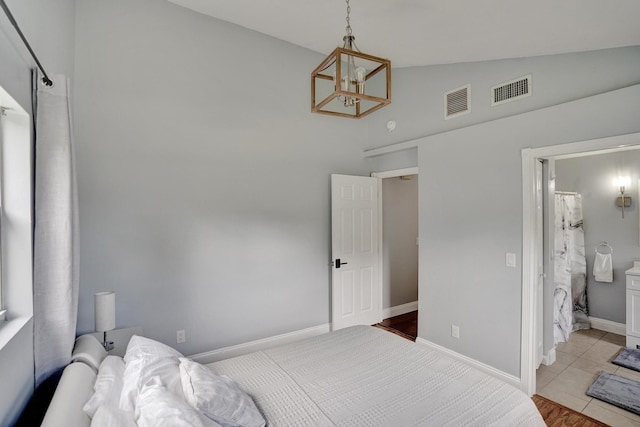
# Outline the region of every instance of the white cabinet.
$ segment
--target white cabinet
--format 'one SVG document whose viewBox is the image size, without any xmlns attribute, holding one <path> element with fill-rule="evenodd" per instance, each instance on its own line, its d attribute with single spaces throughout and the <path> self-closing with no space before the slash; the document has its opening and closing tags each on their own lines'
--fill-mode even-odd
<svg viewBox="0 0 640 427">
<path fill-rule="evenodd" d="M 640 348 L 640 261 L 635 261 L 633 267 L 626 271 L 626 346 L 629 348 Z"/>
</svg>

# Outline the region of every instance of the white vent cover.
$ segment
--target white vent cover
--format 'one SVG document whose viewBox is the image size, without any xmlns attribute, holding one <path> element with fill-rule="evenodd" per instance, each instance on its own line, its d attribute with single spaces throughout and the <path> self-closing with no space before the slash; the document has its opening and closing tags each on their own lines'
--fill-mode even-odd
<svg viewBox="0 0 640 427">
<path fill-rule="evenodd" d="M 492 87 L 492 101 L 491 105 L 494 106 L 526 97 L 530 96 L 532 87 L 531 84 L 531 75 L 529 75 Z"/>
<path fill-rule="evenodd" d="M 448 119 L 469 113 L 470 111 L 470 84 L 464 86 L 445 93 L 444 96 L 444 118 Z"/>
</svg>

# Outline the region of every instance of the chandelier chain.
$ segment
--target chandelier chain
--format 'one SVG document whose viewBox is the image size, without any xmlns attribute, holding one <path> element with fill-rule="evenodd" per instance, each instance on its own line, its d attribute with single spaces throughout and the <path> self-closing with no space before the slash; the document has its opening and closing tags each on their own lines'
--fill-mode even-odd
<svg viewBox="0 0 640 427">
<path fill-rule="evenodd" d="M 346 29 L 347 36 L 351 36 L 352 34 L 352 29 L 350 23 L 350 14 L 351 10 L 349 2 L 349 0 L 346 0 L 347 8 L 347 13 L 346 20 L 347 24 Z"/>
</svg>

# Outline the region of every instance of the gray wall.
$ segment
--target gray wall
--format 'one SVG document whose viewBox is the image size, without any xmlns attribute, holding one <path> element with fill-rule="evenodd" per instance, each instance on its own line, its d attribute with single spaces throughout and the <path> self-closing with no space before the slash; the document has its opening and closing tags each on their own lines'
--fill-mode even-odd
<svg viewBox="0 0 640 427">
<path fill-rule="evenodd" d="M 362 150 L 461 127 L 460 133 L 439 134 L 420 146 L 419 163 L 433 170 L 420 177 L 421 241 L 430 243 L 420 254 L 420 287 L 423 336 L 516 375 L 519 368 L 520 269 L 504 271 L 504 251 L 521 252 L 520 147 L 565 142 L 618 132 L 634 125 L 623 123 L 628 117 L 610 120 L 600 129 L 600 116 L 583 129 L 570 127 L 556 117 L 518 116 L 524 128 L 546 128 L 538 140 L 519 136 L 518 127 L 510 124 L 502 136 L 491 121 L 487 132 L 469 125 L 538 109 L 640 82 L 640 48 L 627 48 L 581 54 L 394 70 L 394 104 L 358 122 L 309 114 L 309 73 L 323 56 L 163 2 L 143 0 L 137 2 L 89 0 L 77 3 L 75 100 L 82 245 L 79 332 L 93 330 L 93 292 L 109 288 L 117 292 L 118 326 L 142 325 L 148 335 L 175 346 L 175 330 L 186 329 L 187 343 L 176 347 L 186 353 L 200 352 L 329 322 L 329 173 L 357 174 L 416 165 L 417 150 L 364 161 Z M 516 103 L 489 108 L 489 86 L 532 72 L 535 95 Z M 468 82 L 472 83 L 473 113 L 455 120 L 442 120 L 442 93 Z M 462 339 L 452 343 L 446 336 L 459 311 Z M 572 125 L 581 124 L 579 116 L 602 108 L 598 100 L 593 108 L 582 106 Z M 383 125 L 392 117 L 398 121 L 398 130 L 389 134 Z M 447 234 L 451 246 L 440 247 L 440 232 Z M 486 208 L 486 199 L 502 203 Z M 468 228 L 482 239 L 469 239 Z M 453 138 L 456 144 L 439 142 Z M 503 203 L 503 195 L 515 203 Z"/>
<path fill-rule="evenodd" d="M 142 326 L 146 334 L 190 354 L 329 323 L 330 241 L 330 173 L 368 175 L 370 168 L 362 155 L 366 127 L 360 121 L 339 119 L 309 113 L 309 72 L 323 59 L 322 55 L 162 1 L 88 0 L 77 3 L 75 111 L 82 251 L 79 332 L 93 331 L 93 293 L 108 289 L 116 291 L 117 326 Z M 186 343 L 176 346 L 176 333 L 180 329 L 186 330 Z"/>
<path fill-rule="evenodd" d="M 515 375 L 519 374 L 520 351 L 522 214 L 521 167 L 520 151 L 523 147 L 559 144 L 630 132 L 638 128 L 637 119 L 640 100 L 623 92 L 592 98 L 588 97 L 640 83 L 640 47 L 631 47 L 581 53 L 393 70 L 393 104 L 367 118 L 368 148 L 380 147 L 417 138 L 420 187 L 420 212 L 419 333 L 421 337 Z M 490 86 L 528 74 L 532 75 L 532 97 L 494 107 L 490 106 Z M 471 113 L 454 119 L 443 120 L 443 93 L 471 82 Z M 372 158 L 377 170 L 413 166 L 410 149 L 401 152 Z M 518 254 L 518 269 L 505 269 L 505 251 Z M 450 337 L 451 323 L 461 327 L 461 339 Z M 388 119 L 397 120 L 397 129 L 391 133 L 386 132 L 385 124 Z"/>
<path fill-rule="evenodd" d="M 3 330 L 3 334 L 11 330 L 12 337 L 0 349 L 0 377 L 4 385 L 11 384 L 1 390 L 0 397 L 0 425 L 11 425 L 22 410 L 33 391 L 34 382 L 33 371 L 33 324 L 31 320 L 23 321 L 30 317 L 32 310 L 30 293 L 32 288 L 31 280 L 21 280 L 21 283 L 4 283 L 5 296 L 10 304 L 9 308 L 10 323 L 17 315 L 22 318 L 20 327 L 15 328 L 11 325 Z M 49 74 L 61 73 L 73 77 L 74 0 L 60 0 L 55 2 L 40 0 L 8 0 L 7 4 Z M 15 31 L 4 15 L 0 12 L 0 85 L 27 111 L 31 113 L 31 78 L 30 69 L 34 66 L 27 51 L 21 43 Z M 26 248 L 24 264 L 28 266 L 28 271 L 20 277 L 31 277 L 31 237 L 22 242 L 22 248 Z M 26 146 L 25 151 L 30 152 L 30 147 Z M 29 164 L 23 166 L 28 170 Z"/>
<path fill-rule="evenodd" d="M 640 250 L 638 232 L 638 182 L 640 167 L 640 151 L 626 151 L 622 152 L 560 160 L 556 160 L 556 190 L 575 191 L 582 194 L 586 255 L 587 261 L 587 285 L 589 312 L 590 316 L 624 324 L 626 308 L 626 288 L 624 272 L 632 266 L 634 260 L 640 259 Z M 595 282 L 592 272 L 596 245 L 602 241 L 606 241 L 615 249 L 612 256 L 614 273 L 613 283 Z M 625 175 L 631 177 L 631 185 L 626 190 L 632 198 L 632 206 L 625 209 L 625 218 L 621 219 L 621 209 L 615 205 L 615 198 L 619 195 L 618 188 L 614 183 L 617 175 Z"/>
<path fill-rule="evenodd" d="M 308 76 L 323 56 L 226 23 L 207 18 L 162 1 L 81 1 L 74 15 L 74 1 L 12 0 L 9 4 L 48 71 L 74 77 L 74 102 L 81 217 L 81 283 L 79 332 L 93 330 L 93 292 L 110 288 L 118 292 L 118 326 L 141 325 L 150 336 L 174 344 L 176 329 L 187 329 L 187 344 L 177 348 L 189 354 L 324 323 L 329 321 L 329 173 L 366 174 L 370 171 L 417 165 L 416 150 L 369 161 L 362 159 L 362 150 L 514 115 L 640 82 L 638 47 L 581 54 L 394 70 L 394 104 L 359 122 L 309 115 Z M 521 252 L 520 148 L 573 141 L 637 130 L 639 90 L 634 89 L 428 138 L 419 150 L 422 244 L 420 256 L 421 336 L 512 373 L 518 372 L 521 271 L 503 270 L 505 250 Z M 0 420 L 3 424 L 17 413 L 34 378 L 21 367 L 32 365 L 32 326 L 29 322 L 0 353 L 0 378 L 14 378 L 16 386 L 0 398 Z M 30 60 L 3 16 L 0 25 L 0 84 L 25 107 L 30 104 Z M 520 102 L 490 109 L 487 95 L 490 85 L 533 72 L 534 96 Z M 445 91 L 472 82 L 472 114 L 450 121 L 442 120 L 442 95 Z M 461 340 L 452 341 L 447 335 L 453 321 L 461 326 Z M 383 126 L 390 117 L 398 120 L 398 130 L 388 134 Z"/>
<path fill-rule="evenodd" d="M 426 138 L 419 145 L 420 224 L 419 333 L 421 337 L 478 360 L 512 375 L 519 375 L 521 327 L 522 249 L 522 190 L 521 149 L 579 141 L 640 131 L 637 118 L 640 113 L 640 84 L 632 87 Z M 505 268 L 505 252 L 516 252 L 518 269 Z M 460 326 L 460 339 L 451 338 L 451 324 Z"/>
<path fill-rule="evenodd" d="M 407 168 L 417 167 L 417 148 L 413 148 L 371 158 L 370 160 L 372 171 L 378 172 L 383 171 L 388 171 Z"/>
<path fill-rule="evenodd" d="M 30 318 L 15 334 L 0 350 L 0 377 L 5 386 L 0 396 L 0 425 L 4 426 L 11 425 L 17 420 L 34 391 L 33 354 L 33 322 Z"/>
<path fill-rule="evenodd" d="M 640 46 L 579 53 L 468 63 L 397 69 L 392 70 L 392 103 L 374 114 L 366 117 L 368 135 L 367 148 L 378 147 L 415 139 L 547 107 L 616 89 L 640 82 Z M 532 74 L 532 96 L 513 102 L 491 107 L 490 87 L 528 74 Z M 444 93 L 469 83 L 471 84 L 471 113 L 444 121 Z M 397 120 L 397 128 L 392 132 L 386 132 L 386 122 L 391 119 Z M 399 153 L 393 157 L 403 156 Z"/>
<path fill-rule="evenodd" d="M 418 300 L 418 248 L 416 241 L 418 234 L 418 178 L 415 174 L 411 180 L 402 180 L 398 177 L 382 179 L 383 209 L 383 308 L 388 308 L 412 302 Z"/>
<path fill-rule="evenodd" d="M 72 79 L 74 70 L 74 25 L 75 17 L 74 8 L 75 0 L 58 0 L 54 1 L 40 0 L 6 0 L 7 5 L 43 65 L 49 74 L 63 73 Z M 0 80 L 0 84 L 23 106 L 25 110 L 30 111 L 31 99 L 31 77 L 29 73 L 29 68 L 35 68 L 35 64 L 12 26 L 4 14 L 0 12 Z"/>
</svg>

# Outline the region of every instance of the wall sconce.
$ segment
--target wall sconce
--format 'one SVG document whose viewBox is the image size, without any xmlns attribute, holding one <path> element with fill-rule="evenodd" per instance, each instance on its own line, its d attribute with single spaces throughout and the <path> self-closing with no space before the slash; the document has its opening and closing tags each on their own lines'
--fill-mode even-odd
<svg viewBox="0 0 640 427">
<path fill-rule="evenodd" d="M 107 331 L 115 330 L 115 292 L 111 291 L 106 292 L 99 292 L 94 295 L 95 313 L 95 330 L 98 332 L 104 332 L 102 344 L 106 351 L 113 350 L 114 346 L 113 341 L 107 341 Z"/>
<path fill-rule="evenodd" d="M 620 196 L 616 198 L 616 205 L 622 208 L 622 218 L 624 218 L 624 207 L 631 207 L 631 197 L 625 195 L 625 188 L 629 186 L 630 182 L 630 178 L 627 176 L 619 176 L 617 180 L 617 184 L 619 188 Z"/>
</svg>

